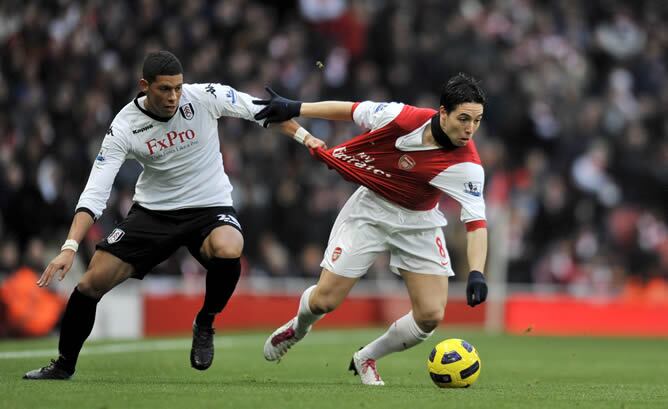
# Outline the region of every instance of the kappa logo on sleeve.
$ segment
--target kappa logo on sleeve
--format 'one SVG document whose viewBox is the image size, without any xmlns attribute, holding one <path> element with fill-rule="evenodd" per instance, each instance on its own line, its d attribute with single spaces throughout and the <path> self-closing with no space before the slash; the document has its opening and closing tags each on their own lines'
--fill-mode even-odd
<svg viewBox="0 0 668 409">
<path fill-rule="evenodd" d="M 112 232 L 107 238 L 107 242 L 110 244 L 116 243 L 116 242 L 120 241 L 125 234 L 125 233 L 122 229 L 116 228 L 112 231 Z"/>
<path fill-rule="evenodd" d="M 473 182 L 469 181 L 464 184 L 464 192 L 473 196 L 480 197 L 482 194 L 482 183 L 480 182 Z"/>
<path fill-rule="evenodd" d="M 205 88 L 205 92 L 209 93 L 214 96 L 213 97 L 217 99 L 216 91 L 213 84 L 209 83 Z"/>
</svg>

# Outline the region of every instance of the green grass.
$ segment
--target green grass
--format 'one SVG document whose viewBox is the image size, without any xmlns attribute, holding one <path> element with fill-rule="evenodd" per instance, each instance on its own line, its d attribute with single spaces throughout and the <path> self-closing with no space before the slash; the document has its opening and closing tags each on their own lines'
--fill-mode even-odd
<svg viewBox="0 0 668 409">
<path fill-rule="evenodd" d="M 431 408 L 668 408 L 668 340 L 609 338 L 556 338 L 525 336 L 491 335 L 447 327 L 421 346 L 381 359 L 378 368 L 386 383 L 386 387 L 364 387 L 346 370 L 353 351 L 381 333 L 384 329 L 340 331 L 317 330 L 292 350 L 280 364 L 268 363 L 262 358 L 262 346 L 267 333 L 236 333 L 220 331 L 217 337 L 216 359 L 209 371 L 199 372 L 189 368 L 189 339 L 154 339 L 136 342 L 91 342 L 86 344 L 75 378 L 71 381 L 24 381 L 20 376 L 26 371 L 46 364 L 55 350 L 57 339 L 33 341 L 0 341 L 0 405 L 3 409 L 24 408 L 110 409 L 115 408 L 187 409 L 204 408 L 412 408 L 416 409 Z M 478 382 L 469 389 L 439 389 L 432 384 L 425 367 L 428 354 L 436 342 L 449 337 L 464 338 L 478 347 L 482 362 L 482 371 Z M 41 356 L 17 356 L 13 351 L 27 351 Z M 143 350 L 117 351 L 118 345 Z"/>
</svg>

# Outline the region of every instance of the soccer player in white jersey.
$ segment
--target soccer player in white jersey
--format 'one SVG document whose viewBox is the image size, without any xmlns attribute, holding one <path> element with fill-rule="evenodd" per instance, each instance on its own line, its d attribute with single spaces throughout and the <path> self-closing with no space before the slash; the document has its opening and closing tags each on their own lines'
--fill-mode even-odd
<svg viewBox="0 0 668 409">
<path fill-rule="evenodd" d="M 323 269 L 318 282 L 302 294 L 296 316 L 271 334 L 263 347 L 266 360 L 278 360 L 309 332 L 314 323 L 338 307 L 358 280 L 365 274 L 380 252 L 390 251 L 390 269 L 404 278 L 413 309 L 392 324 L 385 333 L 353 354 L 349 369 L 360 375 L 362 383 L 368 385 L 384 385 L 375 362 L 386 355 L 413 347 L 430 337 L 443 317 L 447 299 L 448 277 L 453 275 L 442 229 L 448 223 L 437 207 L 443 192 L 462 204 L 461 219 L 467 227 L 467 256 L 470 269 L 466 290 L 468 304 L 472 307 L 487 300 L 487 287 L 483 273 L 487 249 L 485 206 L 483 197 L 484 173 L 473 139 L 482 119 L 485 97 L 477 82 L 466 74 L 459 74 L 449 80 L 443 88 L 438 111 L 398 103 L 352 102 L 331 101 L 304 103 L 283 98 L 269 89 L 270 99 L 253 102 L 266 107 L 254 118 L 266 120 L 265 125 L 298 116 L 334 120 L 352 120 L 368 131 L 330 150 L 314 149 L 312 154 L 348 179 L 362 185 L 351 197 L 342 209 L 333 227 L 322 264 Z"/>
<path fill-rule="evenodd" d="M 134 203 L 126 218 L 97 247 L 88 267 L 69 299 L 62 321 L 59 344 L 59 357 L 48 365 L 25 374 L 24 379 L 69 379 L 74 373 L 78 355 L 93 326 L 97 303 L 105 293 L 130 277 L 139 279 L 182 246 L 186 246 L 190 252 L 207 270 L 204 303 L 193 323 L 193 341 L 190 355 L 191 367 L 200 370 L 208 369 L 213 359 L 214 316 L 223 309 L 233 292 L 240 276 L 240 257 L 244 243 L 241 226 L 236 218 L 231 196 L 232 187 L 224 170 L 219 143 L 217 119 L 223 116 L 241 118 L 251 121 L 260 108 L 252 104 L 252 96 L 220 84 L 184 84 L 182 65 L 174 55 L 165 50 L 147 54 L 139 86 L 142 92 L 117 114 L 107 132 L 93 166 L 86 186 L 80 197 L 69 233 L 60 253 L 48 265 L 37 283 L 41 287 L 48 286 L 54 277 L 62 279 L 71 267 L 79 244 L 89 229 L 104 210 L 117 172 L 126 158 L 134 158 L 142 164 L 143 170 L 136 184 Z M 280 125 L 281 132 L 292 136 L 300 128 L 299 139 L 310 147 L 322 146 L 315 138 L 304 141 L 303 130 L 293 120 Z"/>
</svg>

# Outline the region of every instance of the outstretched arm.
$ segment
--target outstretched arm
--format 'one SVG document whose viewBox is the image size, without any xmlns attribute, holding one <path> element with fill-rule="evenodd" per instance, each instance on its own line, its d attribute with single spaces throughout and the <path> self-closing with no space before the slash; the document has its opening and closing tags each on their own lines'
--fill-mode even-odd
<svg viewBox="0 0 668 409">
<path fill-rule="evenodd" d="M 343 120 L 352 121 L 352 113 L 353 103 L 351 102 L 337 101 L 321 101 L 323 102 L 306 103 L 302 103 L 300 112 L 300 116 L 304 117 L 325 119 L 330 120 Z"/>
<path fill-rule="evenodd" d="M 305 145 L 307 148 L 314 149 L 320 148 L 327 149 L 325 142 L 315 137 L 293 120 L 280 122 L 277 126 L 282 133 L 292 138 Z"/>
<path fill-rule="evenodd" d="M 272 123 L 282 122 L 300 116 L 325 119 L 330 120 L 352 120 L 352 111 L 353 103 L 340 101 L 327 101 L 311 103 L 304 103 L 300 101 L 290 100 L 279 95 L 270 88 L 265 88 L 270 95 L 270 98 L 265 100 L 254 100 L 252 104 L 265 106 L 253 117 L 257 120 L 264 120 L 265 127 Z"/>
</svg>

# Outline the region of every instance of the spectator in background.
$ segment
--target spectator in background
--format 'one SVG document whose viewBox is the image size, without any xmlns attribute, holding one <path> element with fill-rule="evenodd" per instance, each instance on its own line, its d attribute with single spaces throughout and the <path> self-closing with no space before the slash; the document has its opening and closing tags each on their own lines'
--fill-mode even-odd
<svg viewBox="0 0 668 409">
<path fill-rule="evenodd" d="M 617 213 L 651 214 L 659 232 L 667 229 L 668 177 L 668 25 L 668 3 L 662 0 L 646 0 L 630 6 L 624 2 L 434 1 L 325 1 L 329 7 L 310 12 L 315 1 L 282 2 L 280 9 L 269 1 L 169 2 L 170 7 L 159 7 L 156 1 L 87 2 L 79 0 L 43 3 L 9 1 L 0 4 L 0 240 L 15 239 L 22 258 L 30 238 L 41 237 L 47 246 L 55 250 L 60 246 L 48 238 L 64 236 L 79 193 L 111 117 L 134 93 L 133 75 L 147 50 L 169 48 L 194 70 L 193 78 L 209 78 L 222 74 L 239 87 L 258 94 L 266 83 L 280 84 L 280 90 L 305 100 L 345 98 L 417 102 L 438 86 L 442 74 L 464 69 L 482 80 L 489 100 L 485 124 L 479 131 L 478 146 L 486 164 L 501 146 L 505 151 L 488 170 L 487 187 L 493 206 L 511 212 L 514 260 L 524 268 L 511 268 L 512 280 L 531 284 L 534 271 L 564 237 L 557 238 L 539 230 L 548 225 L 538 209 L 547 208 L 542 175 L 560 175 L 562 192 L 570 198 L 560 212 L 574 223 L 563 234 L 575 244 L 581 225 L 590 226 L 598 244 L 596 258 L 608 259 L 615 270 L 615 288 L 620 289 L 625 277 L 668 276 L 665 261 L 652 268 L 636 261 L 631 239 L 622 246 L 610 226 Z M 304 248 L 321 243 L 321 234 L 314 231 L 294 242 L 285 240 L 300 224 L 305 205 L 321 226 L 332 226 L 336 213 L 328 206 L 312 205 L 325 189 L 337 209 L 351 192 L 350 187 L 307 158 L 307 154 L 283 139 L 268 141 L 265 154 L 257 155 L 257 131 L 242 122 L 222 120 L 218 128 L 226 146 L 225 159 L 246 238 L 248 265 L 258 265 L 260 236 L 270 233 L 283 243 L 295 264 Z M 141 169 L 129 162 L 119 172 L 107 211 L 85 242 L 88 247 L 112 230 L 116 220 L 126 216 L 125 191 L 132 188 Z M 607 164 L 602 171 L 618 202 L 611 207 L 601 205 L 595 193 L 571 170 L 590 161 L 593 148 L 605 144 Z M 333 146 L 352 133 L 347 124 L 330 125 L 314 119 L 305 125 Z M 38 176 L 41 162 L 52 162 L 55 191 L 41 188 Z M 537 151 L 546 159 L 544 173 L 526 173 L 528 153 Z M 668 258 L 666 234 L 657 234 L 659 244 L 647 247 L 647 253 L 661 261 Z M 339 22 L 344 17 L 355 20 L 351 42 Z M 22 209 L 27 196 L 33 210 L 18 217 L 11 209 Z M 285 185 L 295 186 L 292 200 L 285 201 Z M 47 212 L 51 217 L 34 222 Z M 635 229 L 638 216 L 629 220 Z"/>
</svg>

